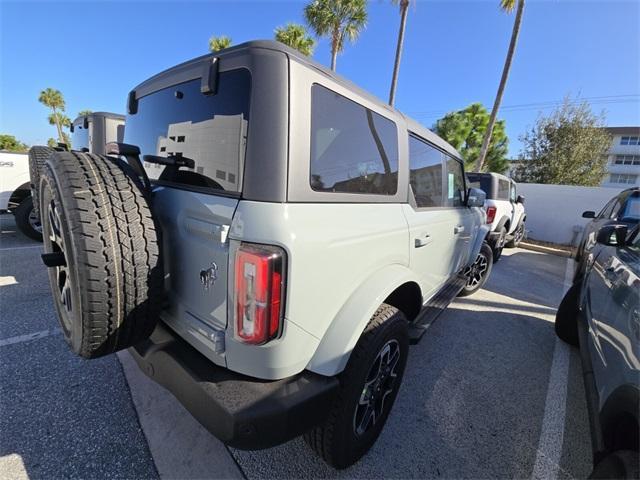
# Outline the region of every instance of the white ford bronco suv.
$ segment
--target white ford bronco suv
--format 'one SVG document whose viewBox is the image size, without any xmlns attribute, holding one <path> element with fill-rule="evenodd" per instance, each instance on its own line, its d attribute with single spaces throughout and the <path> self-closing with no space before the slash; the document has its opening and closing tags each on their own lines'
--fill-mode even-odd
<svg viewBox="0 0 640 480">
<path fill-rule="evenodd" d="M 81 152 L 56 152 L 44 163 L 39 186 L 45 241 L 45 255 L 55 305 L 66 341 L 76 353 L 88 359 L 128 348 L 144 373 L 172 392 L 205 427 L 225 443 L 245 450 L 274 446 L 302 434 L 317 453 L 337 469 L 356 462 L 376 440 L 390 412 L 402 380 L 410 343 L 418 341 L 428 326 L 457 294 L 470 294 L 482 286 L 491 269 L 482 191 L 468 188 L 459 154 L 436 135 L 327 69 L 279 43 L 258 40 L 198 58 L 158 74 L 134 88 L 129 95 L 124 142 L 106 145 L 107 156 Z"/>
<path fill-rule="evenodd" d="M 513 248 L 517 247 L 525 236 L 525 227 L 526 215 L 524 205 L 524 196 L 517 194 L 517 183 L 506 176 L 495 173 L 484 173 L 468 172 L 467 177 L 472 187 L 482 189 L 486 194 L 485 208 L 487 216 L 487 222 L 490 228 L 487 240 L 494 254 L 494 262 L 498 261 L 504 247 Z"/>
</svg>

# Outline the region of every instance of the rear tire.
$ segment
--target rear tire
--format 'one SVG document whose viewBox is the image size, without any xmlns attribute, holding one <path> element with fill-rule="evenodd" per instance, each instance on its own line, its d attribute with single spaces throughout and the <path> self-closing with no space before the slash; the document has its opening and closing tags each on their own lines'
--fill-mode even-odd
<svg viewBox="0 0 640 480">
<path fill-rule="evenodd" d="M 493 252 L 490 246 L 485 242 L 483 242 L 481 249 L 473 264 L 465 269 L 464 274 L 468 279 L 466 284 L 457 296 L 463 297 L 471 295 L 483 287 L 490 275 L 493 264 Z"/>
<path fill-rule="evenodd" d="M 157 323 L 162 296 L 162 274 L 160 261 L 158 232 L 145 196 L 133 180 L 108 157 L 80 152 L 55 152 L 45 165 L 40 184 L 40 194 L 43 223 L 44 249 L 50 260 L 59 266 L 49 267 L 49 279 L 58 316 L 65 339 L 75 353 L 86 358 L 94 358 L 132 346 L 148 337 Z"/>
<path fill-rule="evenodd" d="M 41 174 L 45 163 L 50 156 L 55 152 L 55 149 L 45 146 L 33 146 L 28 150 L 30 180 L 31 186 L 31 196 L 33 199 L 33 203 L 35 214 L 39 219 L 39 187 Z"/>
<path fill-rule="evenodd" d="M 513 234 L 513 238 L 504 245 L 508 248 L 514 248 L 518 247 L 521 242 L 524 238 L 525 230 L 524 222 L 520 222 Z"/>
<path fill-rule="evenodd" d="M 555 324 L 555 331 L 557 336 L 567 344 L 577 347 L 579 343 L 578 330 L 579 308 L 580 284 L 575 282 L 566 293 L 561 302 L 556 313 Z"/>
<path fill-rule="evenodd" d="M 15 211 L 15 219 L 18 229 L 25 235 L 30 238 L 38 241 L 42 241 L 42 228 L 40 220 L 35 212 L 33 200 L 32 196 L 27 196 L 18 206 Z"/>
<path fill-rule="evenodd" d="M 357 462 L 375 443 L 389 415 L 401 384 L 408 353 L 408 323 L 403 313 L 391 305 L 383 304 L 376 311 L 356 345 L 345 369 L 340 375 L 340 389 L 325 423 L 313 429 L 304 435 L 305 442 L 331 466 L 338 469 L 343 469 Z"/>
</svg>

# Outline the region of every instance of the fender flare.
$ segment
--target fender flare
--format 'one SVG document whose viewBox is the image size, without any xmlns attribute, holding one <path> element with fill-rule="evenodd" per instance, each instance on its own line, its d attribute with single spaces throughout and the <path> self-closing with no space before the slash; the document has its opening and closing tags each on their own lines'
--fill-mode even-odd
<svg viewBox="0 0 640 480">
<path fill-rule="evenodd" d="M 503 216 L 498 223 L 494 231 L 499 232 L 500 229 L 510 220 L 507 216 Z"/>
<path fill-rule="evenodd" d="M 483 243 L 487 241 L 487 237 L 490 232 L 490 226 L 486 224 L 482 224 L 478 229 L 477 234 L 472 247 L 469 254 L 468 261 L 466 266 L 472 265 L 475 261 L 479 253 Z"/>
<path fill-rule="evenodd" d="M 373 315 L 378 308 L 392 292 L 402 285 L 409 282 L 420 284 L 418 277 L 407 267 L 399 264 L 391 264 L 377 271 L 358 287 L 341 308 L 327 330 L 306 368 L 315 373 L 328 376 L 333 376 L 343 371 L 354 348 L 363 331 Z"/>
</svg>

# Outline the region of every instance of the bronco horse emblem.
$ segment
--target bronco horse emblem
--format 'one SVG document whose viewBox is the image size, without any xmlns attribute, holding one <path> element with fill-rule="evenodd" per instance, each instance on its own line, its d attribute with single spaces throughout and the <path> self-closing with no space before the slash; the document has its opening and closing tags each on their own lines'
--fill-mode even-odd
<svg viewBox="0 0 640 480">
<path fill-rule="evenodd" d="M 218 265 L 213 261 L 208 269 L 200 271 L 200 281 L 203 286 L 205 291 L 209 290 L 209 288 L 213 286 L 218 277 L 217 276 Z"/>
</svg>

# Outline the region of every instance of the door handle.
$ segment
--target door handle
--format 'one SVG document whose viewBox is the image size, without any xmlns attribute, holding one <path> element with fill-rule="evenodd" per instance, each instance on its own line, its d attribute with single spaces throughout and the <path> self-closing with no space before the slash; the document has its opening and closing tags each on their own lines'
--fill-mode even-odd
<svg viewBox="0 0 640 480">
<path fill-rule="evenodd" d="M 414 239 L 414 246 L 415 248 L 419 248 L 425 246 L 430 243 L 431 243 L 432 239 L 430 235 L 429 234 L 425 234 L 422 236 Z"/>
<path fill-rule="evenodd" d="M 454 227 L 454 234 L 458 234 L 463 232 L 465 231 L 465 227 L 463 225 L 459 225 Z"/>
</svg>

